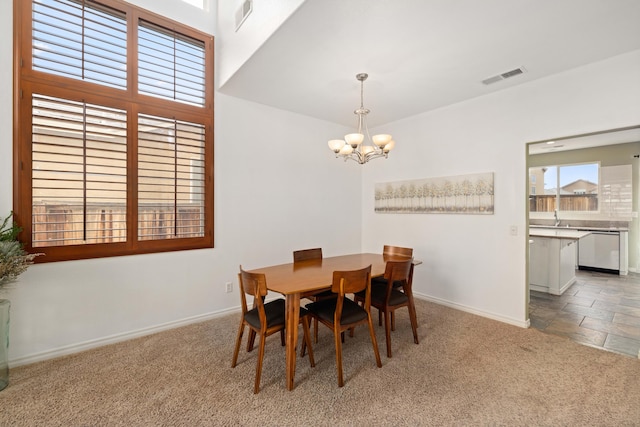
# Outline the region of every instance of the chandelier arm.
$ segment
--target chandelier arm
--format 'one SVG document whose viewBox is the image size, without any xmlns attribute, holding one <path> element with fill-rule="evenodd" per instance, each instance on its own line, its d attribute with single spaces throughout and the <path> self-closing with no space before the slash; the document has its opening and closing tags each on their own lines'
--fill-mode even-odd
<svg viewBox="0 0 640 427">
<path fill-rule="evenodd" d="M 348 160 L 352 160 L 360 164 L 362 164 L 366 163 L 366 161 L 361 152 L 357 150 L 354 150 L 350 155 L 344 156 L 345 162 Z"/>
<path fill-rule="evenodd" d="M 364 163 L 368 162 L 370 160 L 382 157 L 388 158 L 388 153 L 386 153 L 378 151 L 379 152 L 371 152 L 365 155 Z"/>
<path fill-rule="evenodd" d="M 358 150 L 356 150 L 351 154 L 355 154 L 357 158 L 358 159 L 353 158 L 359 163 L 362 164 L 364 163 L 364 160 L 362 152 Z"/>
</svg>

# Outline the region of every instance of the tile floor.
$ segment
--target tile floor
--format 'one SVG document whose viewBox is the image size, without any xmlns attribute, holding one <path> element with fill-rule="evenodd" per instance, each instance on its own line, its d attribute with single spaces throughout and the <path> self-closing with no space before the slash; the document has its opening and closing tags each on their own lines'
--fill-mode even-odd
<svg viewBox="0 0 640 427">
<path fill-rule="evenodd" d="M 547 333 L 565 336 L 579 343 L 630 356 L 636 358 L 640 357 L 640 274 L 629 273 L 628 277 L 594 272 L 576 271 L 577 280 L 561 297 L 531 290 L 529 309 L 531 326 Z"/>
</svg>

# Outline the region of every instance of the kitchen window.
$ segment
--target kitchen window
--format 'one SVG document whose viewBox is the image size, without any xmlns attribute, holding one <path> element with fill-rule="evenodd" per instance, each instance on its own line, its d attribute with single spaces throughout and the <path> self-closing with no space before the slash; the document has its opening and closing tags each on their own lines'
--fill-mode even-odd
<svg viewBox="0 0 640 427">
<path fill-rule="evenodd" d="M 40 262 L 213 247 L 213 37 L 157 16 L 120 0 L 35 0 L 31 2 L 15 2 L 14 12 L 19 23 L 16 59 L 20 65 L 15 77 L 19 90 L 15 99 L 16 123 L 14 131 L 15 182 L 14 197 L 15 218 L 23 229 L 21 238 L 28 250 L 45 253 Z"/>
<path fill-rule="evenodd" d="M 530 192 L 529 196 L 530 206 L 530 212 L 552 212 L 556 211 L 563 212 L 599 212 L 599 163 L 584 163 L 586 164 L 558 165 L 529 168 L 529 184 Z"/>
</svg>

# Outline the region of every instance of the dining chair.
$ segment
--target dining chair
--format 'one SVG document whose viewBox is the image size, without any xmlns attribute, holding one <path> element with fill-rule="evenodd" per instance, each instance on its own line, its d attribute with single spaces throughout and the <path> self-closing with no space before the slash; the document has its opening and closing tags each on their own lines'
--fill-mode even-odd
<svg viewBox="0 0 640 427">
<path fill-rule="evenodd" d="M 294 265 L 301 262 L 311 260 L 321 260 L 323 257 L 322 252 L 322 248 L 314 248 L 310 249 L 306 249 L 293 251 Z M 323 291 L 317 291 L 309 293 L 305 293 L 301 295 L 302 298 L 306 298 L 314 302 L 326 299 L 335 298 L 335 294 L 330 291 L 332 290 L 325 290 Z M 318 343 L 318 321 L 315 317 L 313 320 L 313 329 L 314 343 Z"/>
<path fill-rule="evenodd" d="M 413 249 L 404 247 L 389 245 L 383 245 L 383 256 L 411 257 L 413 256 Z M 372 286 L 379 285 L 386 285 L 386 280 L 382 277 L 373 277 L 372 280 Z M 395 320 L 393 312 L 391 316 L 392 322 L 392 330 L 395 330 Z M 394 283 L 394 288 L 402 288 L 402 283 L 398 281 Z M 382 325 L 382 312 L 379 312 L 378 321 L 379 325 Z"/>
<path fill-rule="evenodd" d="M 266 278 L 264 274 L 252 273 L 243 270 L 240 265 L 240 271 L 238 275 L 241 299 L 242 314 L 238 331 L 231 368 L 236 366 L 245 326 L 249 327 L 250 331 L 258 335 L 260 340 L 254 388 L 254 394 L 259 392 L 266 337 L 280 331 L 282 345 L 284 346 L 284 336 L 286 321 L 285 301 L 281 298 L 265 303 L 264 299 L 267 294 Z M 309 331 L 309 325 L 308 321 L 309 313 L 306 309 L 300 307 L 300 322 L 303 326 L 304 338 L 301 355 L 305 354 L 305 346 L 308 351 L 311 367 L 315 366 Z M 247 305 L 246 295 L 253 296 L 253 308 L 249 309 Z M 246 351 L 251 351 L 253 347 L 253 342 L 250 334 Z"/>
<path fill-rule="evenodd" d="M 394 319 L 393 314 L 398 308 L 407 307 L 409 312 L 410 321 L 413 333 L 415 344 L 419 344 L 417 332 L 417 318 L 413 299 L 411 286 L 413 269 L 413 259 L 409 259 L 404 261 L 387 261 L 386 264 L 384 277 L 384 284 L 380 284 L 372 285 L 371 290 L 370 305 L 378 309 L 379 313 L 384 314 L 385 332 L 387 353 L 387 357 L 392 358 L 391 341 L 391 330 L 396 328 L 392 324 Z M 360 291 L 354 295 L 354 300 L 363 304 L 367 296 L 364 292 Z M 400 286 L 394 286 L 398 282 Z"/>
<path fill-rule="evenodd" d="M 377 366 L 382 367 L 370 309 L 371 285 L 371 264 L 367 267 L 359 270 L 345 271 L 334 271 L 332 280 L 331 291 L 336 294 L 336 298 L 328 299 L 310 303 L 306 306 L 313 317 L 333 331 L 336 354 L 336 363 L 339 388 L 344 385 L 342 361 L 342 341 L 344 332 L 362 324 L 368 324 L 372 344 Z M 362 306 L 345 295 L 364 291 L 364 298 Z"/>
</svg>

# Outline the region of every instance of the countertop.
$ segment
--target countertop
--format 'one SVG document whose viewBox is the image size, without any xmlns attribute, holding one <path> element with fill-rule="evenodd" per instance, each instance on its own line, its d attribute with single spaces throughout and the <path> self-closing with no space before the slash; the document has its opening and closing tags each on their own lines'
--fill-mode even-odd
<svg viewBox="0 0 640 427">
<path fill-rule="evenodd" d="M 574 226 L 566 227 L 562 225 L 557 227 L 546 225 L 529 225 L 530 230 L 530 234 L 535 230 L 543 229 L 554 230 L 569 230 L 592 231 L 600 231 L 621 232 L 625 231 L 628 232 L 629 230 L 628 228 L 618 227 L 594 227 Z"/>
<path fill-rule="evenodd" d="M 566 239 L 577 240 L 590 234 L 592 231 L 586 231 L 569 228 L 564 228 L 560 227 L 556 228 L 534 228 L 530 227 L 529 234 L 530 237 L 538 237 L 553 238 Z"/>
</svg>

